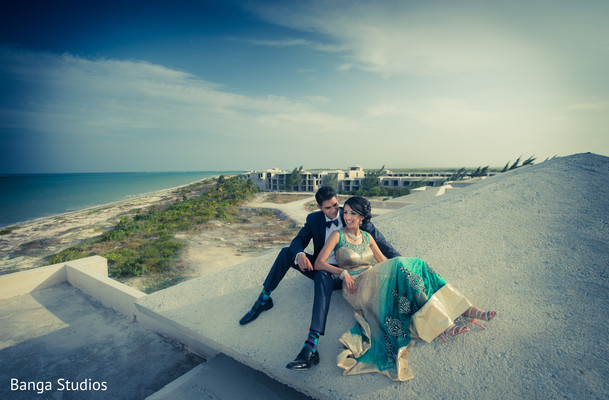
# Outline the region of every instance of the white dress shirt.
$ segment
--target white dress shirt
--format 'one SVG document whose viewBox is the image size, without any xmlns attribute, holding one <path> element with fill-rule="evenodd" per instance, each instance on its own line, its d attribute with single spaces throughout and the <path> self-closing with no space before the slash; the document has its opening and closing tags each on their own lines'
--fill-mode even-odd
<svg viewBox="0 0 609 400">
<path fill-rule="evenodd" d="M 330 237 L 331 233 L 342 228 L 343 226 L 341 219 L 340 220 L 340 215 L 337 216 L 338 225 L 333 225 L 335 224 L 330 225 L 330 227 L 326 227 L 325 240 L 326 243 L 329 237 Z M 332 250 L 326 261 L 328 263 L 333 265 L 337 265 L 336 255 L 335 254 L 334 250 Z M 332 220 L 326 217 L 325 218 L 326 222 L 332 221 Z"/>
</svg>

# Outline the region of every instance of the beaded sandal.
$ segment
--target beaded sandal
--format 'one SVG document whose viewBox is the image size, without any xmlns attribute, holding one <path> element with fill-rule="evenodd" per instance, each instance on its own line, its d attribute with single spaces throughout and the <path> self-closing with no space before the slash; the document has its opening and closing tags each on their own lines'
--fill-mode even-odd
<svg viewBox="0 0 609 400">
<path fill-rule="evenodd" d="M 473 323 L 477 325 L 483 329 L 485 329 L 484 327 L 476 322 L 476 319 L 485 320 L 483 321 L 487 322 L 491 320 L 497 315 L 497 311 L 482 311 L 472 305 L 463 315 L 465 317 L 471 319 Z"/>
<path fill-rule="evenodd" d="M 469 331 L 469 328 L 464 326 L 459 326 L 455 324 L 454 324 L 443 332 L 451 336 L 456 336 L 460 334 L 465 333 Z M 442 334 L 438 335 L 446 342 L 446 340 Z"/>
</svg>

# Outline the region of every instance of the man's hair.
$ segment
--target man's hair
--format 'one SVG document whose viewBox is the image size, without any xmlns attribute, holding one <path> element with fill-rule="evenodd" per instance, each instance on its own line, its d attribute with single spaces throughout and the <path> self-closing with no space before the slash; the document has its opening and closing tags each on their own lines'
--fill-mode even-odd
<svg viewBox="0 0 609 400">
<path fill-rule="evenodd" d="M 335 191 L 332 187 L 328 186 L 324 186 L 324 187 L 319 188 L 315 195 L 316 200 L 319 206 L 321 206 L 324 201 L 329 200 L 333 198 L 337 195 Z"/>
</svg>

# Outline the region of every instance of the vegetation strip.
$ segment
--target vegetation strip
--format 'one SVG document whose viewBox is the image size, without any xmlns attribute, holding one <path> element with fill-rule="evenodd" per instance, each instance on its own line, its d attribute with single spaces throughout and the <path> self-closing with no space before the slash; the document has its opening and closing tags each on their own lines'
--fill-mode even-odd
<svg viewBox="0 0 609 400">
<path fill-rule="evenodd" d="M 237 214 L 239 205 L 251 198 L 258 189 L 249 182 L 241 186 L 236 177 L 225 179 L 221 175 L 214 185 L 212 180 L 206 180 L 201 183 L 180 189 L 178 193 L 182 195 L 182 199 L 162 208 L 152 206 L 145 212 L 138 211 L 133 217 L 123 216 L 113 229 L 97 238 L 69 248 L 51 256 L 44 261 L 46 265 L 64 262 L 93 255 L 100 255 L 108 259 L 111 276 L 117 278 L 139 276 L 143 274 L 177 276 L 170 271 L 186 242 L 175 239 L 176 233 L 196 230 L 212 219 L 231 220 Z M 198 194 L 189 198 L 189 194 L 199 191 Z"/>
</svg>

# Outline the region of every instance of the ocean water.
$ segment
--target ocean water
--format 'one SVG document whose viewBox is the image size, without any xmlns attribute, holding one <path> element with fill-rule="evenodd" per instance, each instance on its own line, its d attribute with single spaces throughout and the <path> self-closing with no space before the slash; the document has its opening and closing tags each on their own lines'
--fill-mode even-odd
<svg viewBox="0 0 609 400">
<path fill-rule="evenodd" d="M 156 191 L 184 185 L 213 176 L 234 174 L 242 171 L 204 171 L 200 172 L 158 172 L 136 173 L 87 173 L 51 174 L 0 175 L 0 227 L 8 226 L 38 218 L 74 211 L 127 199 Z"/>
</svg>

